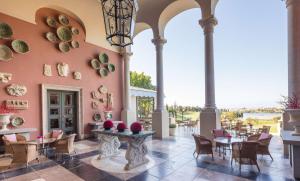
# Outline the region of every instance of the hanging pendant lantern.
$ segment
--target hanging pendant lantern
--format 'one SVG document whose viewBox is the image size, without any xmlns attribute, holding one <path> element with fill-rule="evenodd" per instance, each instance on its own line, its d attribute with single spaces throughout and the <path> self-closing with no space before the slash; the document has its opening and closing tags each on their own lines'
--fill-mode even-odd
<svg viewBox="0 0 300 181">
<path fill-rule="evenodd" d="M 100 0 L 102 7 L 103 14 L 105 27 L 106 31 L 106 38 L 109 42 L 111 45 L 123 47 L 127 46 L 132 44 L 132 37 L 134 28 L 135 16 L 136 18 L 137 5 L 136 0 Z"/>
</svg>

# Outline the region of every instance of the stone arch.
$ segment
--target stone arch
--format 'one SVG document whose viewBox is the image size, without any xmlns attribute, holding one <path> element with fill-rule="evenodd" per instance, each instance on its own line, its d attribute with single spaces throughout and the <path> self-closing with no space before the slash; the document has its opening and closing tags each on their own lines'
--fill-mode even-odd
<svg viewBox="0 0 300 181">
<path fill-rule="evenodd" d="M 152 27 L 148 24 L 144 22 L 137 22 L 135 26 L 134 32 L 133 34 L 133 38 L 134 38 L 140 33 L 148 29 L 152 29 Z"/>
</svg>

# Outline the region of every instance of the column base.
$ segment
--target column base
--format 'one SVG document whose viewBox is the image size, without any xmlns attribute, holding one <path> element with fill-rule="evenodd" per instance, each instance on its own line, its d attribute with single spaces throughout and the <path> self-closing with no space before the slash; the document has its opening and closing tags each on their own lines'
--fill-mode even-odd
<svg viewBox="0 0 300 181">
<path fill-rule="evenodd" d="M 215 108 L 205 108 L 201 111 L 200 116 L 200 134 L 203 136 L 207 137 L 208 139 L 212 139 L 213 137 L 211 132 L 213 129 L 217 129 L 221 128 L 220 116 L 220 112 Z"/>
<path fill-rule="evenodd" d="M 169 137 L 169 121 L 168 117 L 169 115 L 167 111 L 165 110 L 155 110 L 152 115 L 152 130 L 156 131 L 154 137 L 157 138 L 161 139 Z"/>
<path fill-rule="evenodd" d="M 136 115 L 134 111 L 128 110 L 122 110 L 121 113 L 121 120 L 125 122 L 124 123 L 128 126 L 126 127 L 130 127 L 131 124 L 136 121 L 136 116 L 134 115 Z"/>
</svg>

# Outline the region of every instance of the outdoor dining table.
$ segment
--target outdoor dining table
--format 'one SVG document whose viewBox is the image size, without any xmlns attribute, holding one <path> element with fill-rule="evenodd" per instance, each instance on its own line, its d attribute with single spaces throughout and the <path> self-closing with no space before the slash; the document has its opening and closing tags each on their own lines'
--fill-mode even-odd
<svg viewBox="0 0 300 181">
<path fill-rule="evenodd" d="M 56 138 L 43 138 L 45 139 L 40 139 L 29 141 L 27 142 L 30 143 L 37 144 L 38 146 L 39 154 L 41 155 L 43 152 L 47 158 L 47 149 L 49 148 L 49 144 L 54 143 L 56 140 Z"/>
<path fill-rule="evenodd" d="M 125 157 L 128 162 L 125 166 L 123 170 L 129 170 L 137 167 L 144 164 L 148 163 L 149 161 L 146 157 L 146 153 L 147 155 L 148 151 L 146 144 L 144 143 L 146 138 L 155 134 L 155 131 L 141 131 L 141 132 L 137 134 L 133 134 L 133 133 L 129 131 L 119 132 L 116 130 L 109 130 L 97 129 L 91 131 L 95 133 L 99 136 L 98 138 L 100 142 L 99 151 L 100 153 L 98 159 L 101 159 L 105 157 L 108 157 L 116 155 L 120 153 L 119 150 L 120 144 L 121 146 L 119 139 L 126 140 L 128 143 L 128 147 L 126 151 Z"/>
<path fill-rule="evenodd" d="M 225 157 L 227 148 L 230 150 L 232 149 L 230 148 L 232 143 L 237 142 L 242 142 L 245 140 L 240 138 L 235 138 L 233 137 L 229 139 L 230 138 L 224 137 L 218 137 L 213 140 L 213 141 L 219 144 L 222 148 L 223 161 L 224 159 L 225 161 Z M 219 156 L 221 156 L 221 151 L 219 148 Z"/>
</svg>

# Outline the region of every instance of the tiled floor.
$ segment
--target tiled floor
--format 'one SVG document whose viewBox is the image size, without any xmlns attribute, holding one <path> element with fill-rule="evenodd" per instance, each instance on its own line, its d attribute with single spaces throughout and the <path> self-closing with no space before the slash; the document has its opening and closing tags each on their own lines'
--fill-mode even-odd
<svg viewBox="0 0 300 181">
<path fill-rule="evenodd" d="M 81 141 L 76 143 L 76 149 L 78 154 L 72 159 L 66 158 L 62 160 L 44 160 L 41 164 L 29 166 L 28 168 L 22 168 L 1 173 L 0 179 L 9 180 L 20 180 L 25 181 L 29 180 L 42 181 L 58 181 L 62 180 L 71 181 L 83 180 L 92 181 L 112 181 L 117 180 L 144 181 L 154 181 L 158 180 L 167 181 L 205 181 L 209 180 L 222 181 L 229 181 L 252 180 L 267 181 L 271 180 L 278 181 L 290 181 L 294 180 L 292 176 L 292 171 L 288 160 L 282 157 L 282 142 L 280 137 L 273 137 L 270 148 L 275 161 L 266 156 L 263 157 L 259 156 L 259 165 L 262 173 L 258 173 L 256 167 L 248 166 L 242 166 L 242 172 L 240 173 L 237 165 L 230 166 L 230 154 L 228 153 L 225 160 L 216 153 L 216 157 L 213 162 L 210 156 L 200 156 L 197 161 L 192 155 L 195 146 L 192 137 L 188 136 L 179 136 L 165 140 L 152 140 L 150 138 L 147 142 L 150 158 L 155 162 L 150 168 L 142 169 L 137 169 L 137 171 L 132 173 L 118 173 L 107 170 L 100 170 L 92 163 L 97 153 L 97 141 L 87 140 Z M 126 145 L 122 145 L 122 149 L 126 149 Z M 123 164 L 123 160 L 120 160 L 120 164 Z"/>
</svg>

